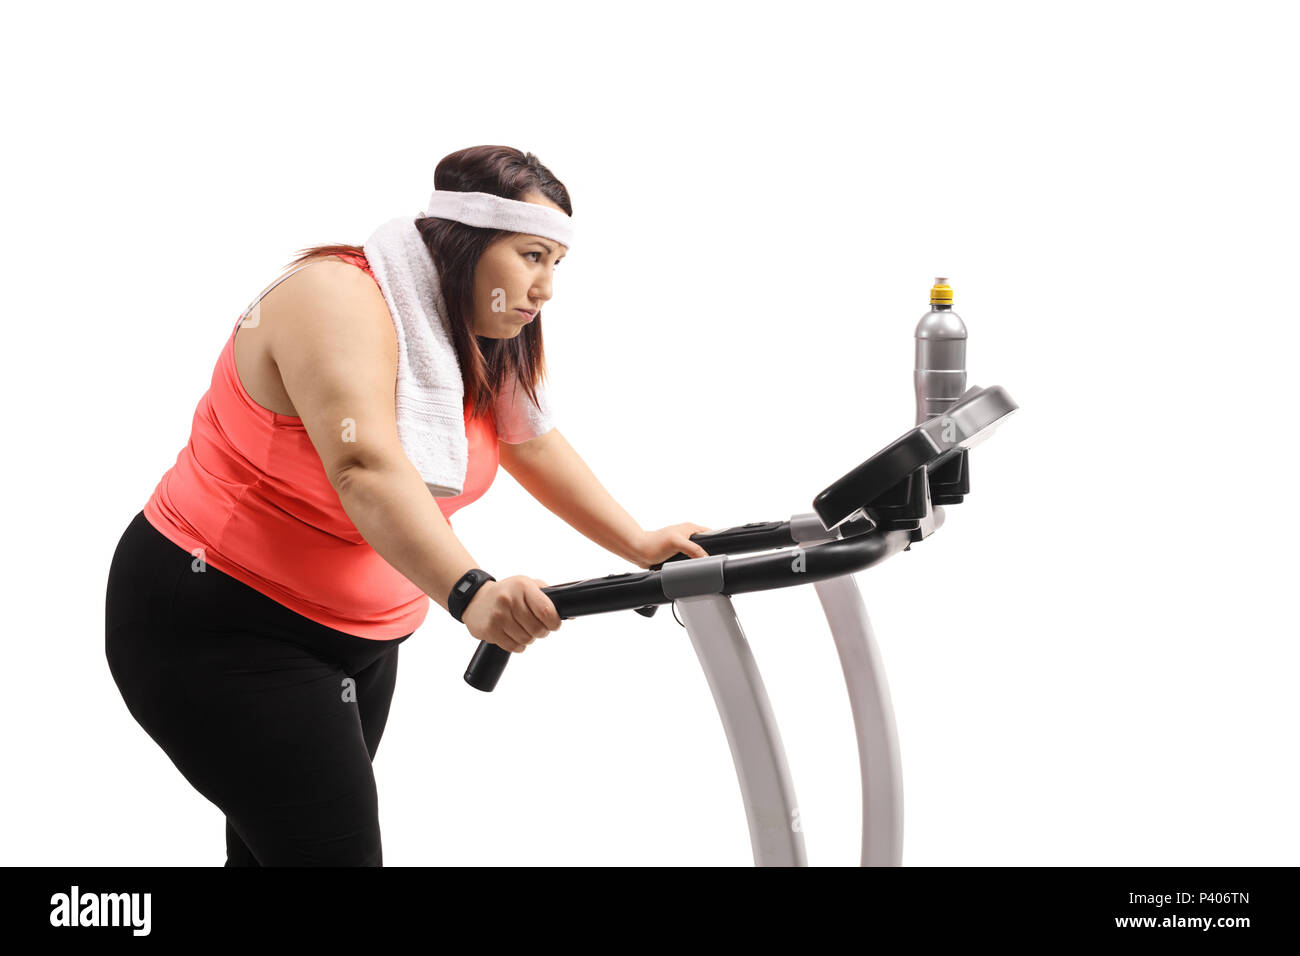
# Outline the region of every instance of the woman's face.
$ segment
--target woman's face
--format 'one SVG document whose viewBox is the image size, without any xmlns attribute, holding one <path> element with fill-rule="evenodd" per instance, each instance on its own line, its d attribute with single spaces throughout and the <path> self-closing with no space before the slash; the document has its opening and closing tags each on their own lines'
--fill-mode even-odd
<svg viewBox="0 0 1300 956">
<path fill-rule="evenodd" d="M 555 265 L 567 253 L 567 247 L 552 239 L 523 234 L 513 234 L 497 240 L 486 249 L 476 267 L 474 282 L 474 335 L 497 339 L 514 338 L 532 321 L 536 313 L 552 295 L 552 281 Z M 561 207 L 539 192 L 524 194 L 523 200 L 564 211 Z"/>
</svg>

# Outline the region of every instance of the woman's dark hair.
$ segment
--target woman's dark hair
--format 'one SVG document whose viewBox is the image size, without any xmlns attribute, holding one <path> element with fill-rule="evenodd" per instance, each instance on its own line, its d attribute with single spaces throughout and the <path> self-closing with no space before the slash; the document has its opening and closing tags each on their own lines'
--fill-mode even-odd
<svg viewBox="0 0 1300 956">
<path fill-rule="evenodd" d="M 513 372 L 532 402 L 537 403 L 536 388 L 546 373 L 540 312 L 517 336 L 507 339 L 484 338 L 473 335 L 473 280 L 478 261 L 490 244 L 511 232 L 471 226 L 449 220 L 420 215 L 414 222 L 437 268 L 446 315 L 463 379 L 466 409 L 473 406 L 475 417 L 492 414 L 493 404 Z M 436 166 L 434 184 L 436 190 L 490 193 L 508 199 L 521 200 L 526 193 L 538 191 L 573 216 L 568 189 L 533 155 L 507 146 L 475 146 L 449 154 Z M 288 267 L 322 256 L 363 254 L 362 246 L 339 244 L 318 246 L 301 251 Z"/>
</svg>

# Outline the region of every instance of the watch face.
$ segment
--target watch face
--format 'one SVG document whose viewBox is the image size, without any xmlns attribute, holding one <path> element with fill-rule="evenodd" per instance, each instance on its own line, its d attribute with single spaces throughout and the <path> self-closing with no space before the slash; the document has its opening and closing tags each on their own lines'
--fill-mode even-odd
<svg viewBox="0 0 1300 956">
<path fill-rule="evenodd" d="M 467 580 L 459 586 L 458 591 L 463 594 L 471 587 L 474 582 L 471 578 L 471 580 Z"/>
</svg>

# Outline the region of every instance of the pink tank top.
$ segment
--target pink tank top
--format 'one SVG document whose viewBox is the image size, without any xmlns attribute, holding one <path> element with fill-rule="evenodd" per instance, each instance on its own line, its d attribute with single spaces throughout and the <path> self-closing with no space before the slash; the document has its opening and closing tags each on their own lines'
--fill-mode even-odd
<svg viewBox="0 0 1300 956">
<path fill-rule="evenodd" d="M 190 439 L 158 484 L 142 510 L 149 523 L 171 541 L 216 568 L 313 621 L 358 637 L 385 640 L 415 632 L 428 613 L 429 598 L 372 549 L 348 518 L 299 417 L 280 415 L 256 403 L 245 391 L 234 361 L 234 340 L 245 309 L 219 356 L 209 388 L 196 406 Z M 434 499 L 445 517 L 482 496 L 492 484 L 499 463 L 497 437 L 490 419 L 471 420 L 467 411 L 468 470 L 462 495 Z M 343 256 L 353 263 L 375 278 L 363 256 Z"/>
</svg>

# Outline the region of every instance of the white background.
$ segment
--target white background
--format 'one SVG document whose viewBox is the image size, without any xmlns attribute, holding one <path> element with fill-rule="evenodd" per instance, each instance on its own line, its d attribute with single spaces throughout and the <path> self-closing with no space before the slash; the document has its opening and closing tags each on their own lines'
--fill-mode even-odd
<svg viewBox="0 0 1300 956">
<path fill-rule="evenodd" d="M 418 5 L 294 4 L 16 6 L 3 35 L 6 346 L 4 817 L 4 863 L 54 865 L 221 865 L 224 821 L 130 717 L 103 659 L 103 590 L 116 541 L 188 438 L 191 417 L 236 315 L 300 247 L 364 240 L 379 222 L 424 207 L 439 158 L 471 144 L 507 144 L 534 152 L 571 190 L 579 234 L 544 314 L 551 389 L 560 428 L 609 490 L 648 529 L 688 520 L 717 528 L 809 512 L 813 495 L 912 425 L 912 335 L 935 275 L 949 276 L 969 334 L 969 383 L 1005 386 L 1021 410 L 972 455 L 973 492 L 932 539 L 858 577 L 888 669 L 904 761 L 907 865 L 1285 865 L 1299 863 L 1294 392 L 1297 330 L 1294 35 L 1283 3 L 671 4 L 634 8 L 565 4 Z M 475 864 L 751 865 L 748 833 L 726 739 L 687 635 L 667 612 L 577 618 L 512 662 L 495 694 L 478 694 L 461 680 L 474 640 L 437 606 L 405 646 L 389 725 L 376 761 L 386 865 Z M 856 865 L 859 819 L 857 761 L 844 681 L 812 588 L 735 598 L 782 729 L 812 865 Z M 456 532 L 482 567 L 556 583 L 633 569 L 544 510 L 502 470 L 488 495 L 455 516 Z"/>
</svg>

